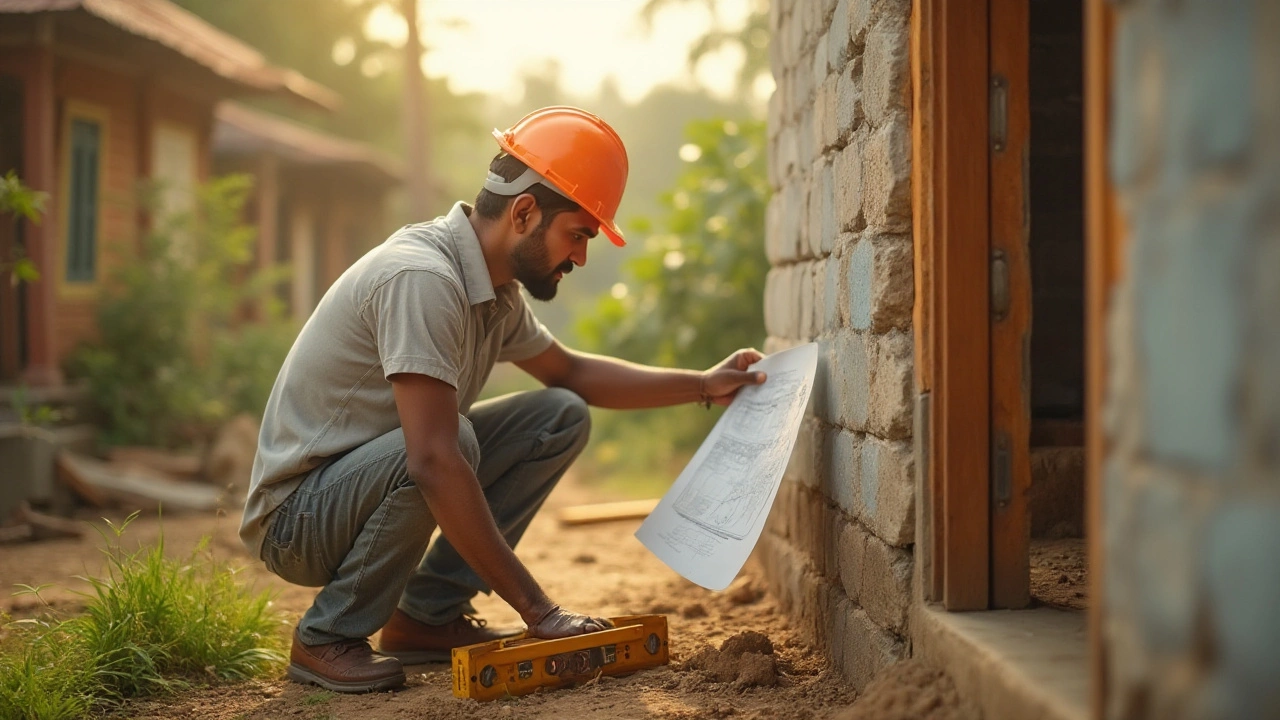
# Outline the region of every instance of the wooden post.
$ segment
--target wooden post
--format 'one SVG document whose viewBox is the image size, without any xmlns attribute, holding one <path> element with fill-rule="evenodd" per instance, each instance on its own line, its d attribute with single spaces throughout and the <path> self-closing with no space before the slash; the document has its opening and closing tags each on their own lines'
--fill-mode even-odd
<svg viewBox="0 0 1280 720">
<path fill-rule="evenodd" d="M 32 385 L 57 385 L 63 381 L 57 357 L 55 309 L 59 254 L 57 244 L 61 238 L 62 214 L 67 199 L 59 197 L 58 191 L 55 135 L 58 128 L 54 87 L 53 20 L 42 16 L 38 21 L 38 45 L 30 50 L 29 69 L 24 78 L 23 133 L 24 154 L 23 169 L 26 183 L 34 189 L 49 193 L 51 199 L 46 216 L 39 225 L 24 220 L 24 235 L 27 254 L 36 264 L 42 276 L 39 281 L 28 284 L 26 290 L 27 362 L 23 372 L 23 382 Z"/>
</svg>

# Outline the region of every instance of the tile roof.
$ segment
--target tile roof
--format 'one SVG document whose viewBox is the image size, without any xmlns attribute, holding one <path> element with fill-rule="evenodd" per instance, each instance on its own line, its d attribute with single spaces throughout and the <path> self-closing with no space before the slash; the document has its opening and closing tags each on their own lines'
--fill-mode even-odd
<svg viewBox="0 0 1280 720">
<path fill-rule="evenodd" d="M 176 52 L 227 80 L 254 90 L 287 94 L 327 109 L 334 109 L 341 100 L 336 93 L 292 70 L 271 65 L 261 53 L 243 42 L 209 24 L 195 15 L 165 0 L 0 0 L 0 13 L 29 13 L 82 11 L 134 35 L 148 39 Z"/>
<path fill-rule="evenodd" d="M 340 137 L 231 102 L 222 102 L 215 109 L 216 121 L 213 138 L 214 153 L 231 155 L 244 155 L 265 152 L 274 153 L 286 162 L 302 165 L 355 167 L 371 173 L 388 185 L 401 184 L 405 176 L 405 168 L 399 160 L 364 143 Z"/>
</svg>

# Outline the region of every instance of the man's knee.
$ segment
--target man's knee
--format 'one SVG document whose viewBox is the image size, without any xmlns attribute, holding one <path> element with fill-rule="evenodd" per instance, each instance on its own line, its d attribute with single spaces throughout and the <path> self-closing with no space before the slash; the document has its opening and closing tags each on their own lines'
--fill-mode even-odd
<svg viewBox="0 0 1280 720">
<path fill-rule="evenodd" d="M 584 441 L 589 436 L 591 424 L 591 418 L 588 404 L 583 398 L 573 391 L 563 388 L 549 388 L 544 391 L 547 395 L 547 401 L 556 407 L 556 421 L 557 429 L 572 431 L 581 435 Z"/>
</svg>

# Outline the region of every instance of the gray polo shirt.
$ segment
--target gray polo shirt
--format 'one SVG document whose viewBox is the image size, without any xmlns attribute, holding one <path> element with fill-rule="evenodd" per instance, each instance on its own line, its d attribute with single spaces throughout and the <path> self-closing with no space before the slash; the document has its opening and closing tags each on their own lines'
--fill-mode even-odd
<svg viewBox="0 0 1280 720">
<path fill-rule="evenodd" d="M 554 338 L 535 318 L 514 281 L 494 289 L 477 236 L 467 218 L 472 208 L 458 202 L 445 217 L 403 228 L 354 264 L 329 288 L 298 335 L 278 375 L 266 407 L 240 532 L 242 541 L 258 557 L 266 532 L 266 519 L 300 484 L 307 473 L 328 459 L 349 451 L 401 426 L 389 377 L 396 373 L 417 373 L 440 379 L 457 388 L 458 413 L 465 414 L 478 395 L 496 362 L 529 359 L 550 347 Z"/>
</svg>

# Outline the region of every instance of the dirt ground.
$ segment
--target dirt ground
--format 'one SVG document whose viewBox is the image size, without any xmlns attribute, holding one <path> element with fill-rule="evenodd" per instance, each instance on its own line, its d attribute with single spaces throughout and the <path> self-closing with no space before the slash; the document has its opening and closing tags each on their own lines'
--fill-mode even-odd
<svg viewBox="0 0 1280 720">
<path fill-rule="evenodd" d="M 716 594 L 685 581 L 655 558 L 633 536 L 638 520 L 562 529 L 554 518 L 558 507 L 607 499 L 567 477 L 530 527 L 517 552 L 555 600 L 574 610 L 609 615 L 660 613 L 668 616 L 672 665 L 620 678 L 604 677 L 580 687 L 484 704 L 452 697 L 447 663 L 407 667 L 408 686 L 400 691 L 361 695 L 341 695 L 279 679 L 212 687 L 130 704 L 112 717 L 159 719 L 186 718 L 443 718 L 581 717 L 624 718 L 828 718 L 960 720 L 952 689 L 945 677 L 910 662 L 896 665 L 869 688 L 866 701 L 855 704 L 856 694 L 790 626 L 750 564 L 730 590 Z M 100 540 L 94 532 L 81 539 L 0 546 L 0 585 L 57 583 L 41 594 L 60 613 L 75 612 L 79 603 L 73 591 L 84 586 L 72 576 L 100 571 Z M 310 603 L 315 590 L 287 585 L 251 561 L 237 539 L 238 514 L 168 516 L 162 523 L 167 551 L 187 554 L 202 536 L 210 536 L 215 555 L 243 564 L 246 581 L 277 592 L 276 605 L 286 616 L 285 632 Z M 476 603 L 482 617 L 497 623 L 519 622 L 517 614 L 498 598 L 481 596 Z M 41 612 L 37 599 L 5 593 L 0 596 L 0 609 L 20 618 Z M 155 541 L 162 524 L 153 517 L 141 518 L 126 534 L 126 544 Z M 738 655 L 727 650 L 746 644 L 758 654 Z M 732 636 L 738 636 L 722 653 L 718 650 Z"/>
<path fill-rule="evenodd" d="M 1076 610 L 1085 610 L 1088 606 L 1088 578 L 1086 556 L 1086 541 L 1081 538 L 1063 538 L 1059 539 L 1032 539 L 1030 549 L 1031 561 L 1030 576 L 1032 597 L 1040 603 L 1055 607 Z"/>
</svg>

